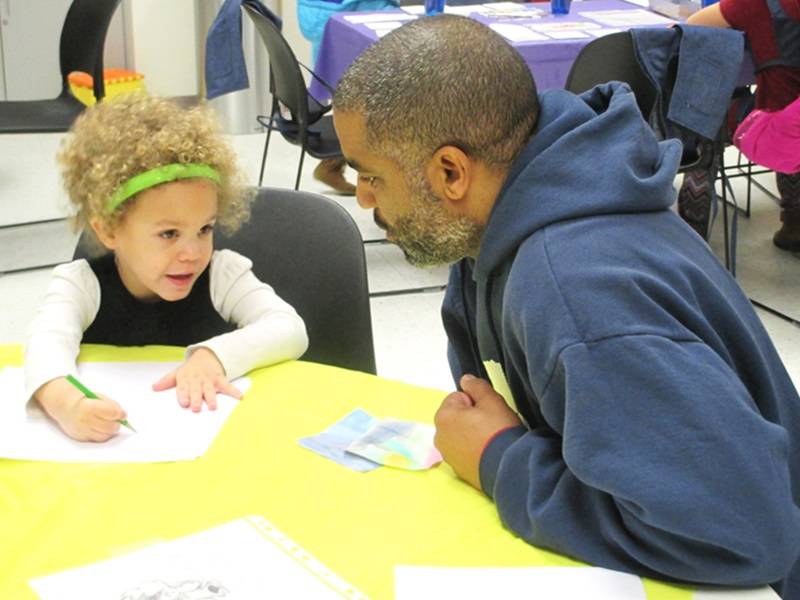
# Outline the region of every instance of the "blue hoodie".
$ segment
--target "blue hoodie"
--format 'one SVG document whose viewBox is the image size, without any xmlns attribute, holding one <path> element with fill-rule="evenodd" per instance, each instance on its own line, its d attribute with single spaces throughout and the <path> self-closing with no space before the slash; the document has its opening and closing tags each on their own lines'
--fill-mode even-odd
<svg viewBox="0 0 800 600">
<path fill-rule="evenodd" d="M 479 465 L 482 489 L 495 501 L 502 523 L 525 540 L 596 565 L 671 580 L 730 585 L 773 585 L 789 598 L 800 598 L 800 508 L 800 399 L 768 336 L 745 295 L 702 240 L 669 209 L 674 200 L 673 181 L 680 156 L 679 142 L 658 142 L 640 115 L 633 95 L 623 83 L 598 86 L 580 97 L 558 90 L 543 92 L 538 130 L 516 160 L 494 206 L 476 260 L 464 260 L 452 267 L 443 313 L 453 377 L 466 373 L 488 376 L 527 424 L 500 432 L 486 446 Z M 503 369 L 485 367 L 491 360 Z"/>
</svg>

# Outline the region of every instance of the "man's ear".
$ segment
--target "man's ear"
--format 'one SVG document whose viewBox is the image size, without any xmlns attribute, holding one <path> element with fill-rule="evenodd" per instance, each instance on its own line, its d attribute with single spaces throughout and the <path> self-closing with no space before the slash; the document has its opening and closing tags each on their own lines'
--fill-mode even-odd
<svg viewBox="0 0 800 600">
<path fill-rule="evenodd" d="M 88 222 L 95 235 L 102 245 L 109 250 L 114 250 L 116 247 L 116 238 L 113 229 L 101 220 L 97 218 L 93 218 Z"/>
<path fill-rule="evenodd" d="M 431 186 L 436 196 L 443 200 L 458 203 L 466 198 L 473 182 L 474 174 L 474 163 L 461 149 L 455 146 L 447 145 L 439 148 L 427 164 L 426 175 Z"/>
</svg>

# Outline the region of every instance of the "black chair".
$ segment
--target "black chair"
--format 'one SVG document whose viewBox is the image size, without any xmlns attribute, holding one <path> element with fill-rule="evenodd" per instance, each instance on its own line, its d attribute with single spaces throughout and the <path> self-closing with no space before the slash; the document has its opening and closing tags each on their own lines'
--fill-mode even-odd
<svg viewBox="0 0 800 600">
<path fill-rule="evenodd" d="M 627 83 L 633 91 L 642 114 L 646 120 L 656 102 L 656 90 L 641 68 L 636 58 L 631 35 L 626 31 L 607 35 L 594 40 L 582 48 L 572 65 L 564 88 L 578 94 L 590 89 L 596 85 L 610 81 L 619 81 Z"/>
<path fill-rule="evenodd" d="M 341 206 L 322 196 L 310 193 L 274 188 L 260 188 L 254 201 L 250 220 L 231 236 L 215 233 L 215 247 L 232 249 L 251 259 L 255 275 L 272 286 L 281 298 L 291 304 L 305 321 L 309 338 L 309 348 L 301 359 L 376 374 L 365 256 L 360 233 L 352 218 Z M 84 231 L 74 253 L 74 258 L 88 258 L 95 254 L 92 238 Z"/>
<path fill-rule="evenodd" d="M 572 66 L 565 85 L 566 89 L 574 93 L 583 93 L 596 85 L 614 81 L 620 81 L 628 84 L 636 97 L 637 103 L 644 119 L 649 122 L 656 100 L 656 90 L 637 60 L 634 48 L 632 35 L 628 30 L 604 36 L 593 40 L 581 49 Z M 728 202 L 727 195 L 729 190 L 734 198 L 726 174 L 724 159 L 725 123 L 724 122 L 716 140 L 709 140 L 703 144 L 699 153 L 684 147 L 684 156 L 677 173 L 698 170 L 719 173 L 722 183 L 723 233 L 724 237 L 724 257 L 725 265 L 735 276 L 735 214 L 731 228 L 733 232 L 729 241 L 728 214 L 727 210 Z"/>
<path fill-rule="evenodd" d="M 301 152 L 294 190 L 299 188 L 305 152 L 318 159 L 341 157 L 341 150 L 333 125 L 332 117 L 327 114 L 332 107 L 322 105 L 309 95 L 298 61 L 288 43 L 276 26 L 256 10 L 244 4 L 243 8 L 251 18 L 267 50 L 270 68 L 270 90 L 273 99 L 270 117 L 259 117 L 259 122 L 267 128 L 267 134 L 258 182 L 260 187 L 263 180 L 267 154 L 272 130 L 278 130 L 289 143 L 301 146 Z M 288 116 L 281 115 L 281 106 L 288 112 Z"/>
<path fill-rule="evenodd" d="M 94 95 L 97 101 L 104 97 L 103 63 L 103 52 L 106 35 L 111 19 L 121 0 L 73 0 L 66 15 L 60 38 L 60 66 L 62 85 L 61 93 L 54 99 L 23 101 L 0 101 L 0 133 L 39 133 L 67 131 L 75 119 L 86 108 L 70 91 L 68 76 L 71 72 L 78 71 L 89 73 L 93 78 Z"/>
</svg>

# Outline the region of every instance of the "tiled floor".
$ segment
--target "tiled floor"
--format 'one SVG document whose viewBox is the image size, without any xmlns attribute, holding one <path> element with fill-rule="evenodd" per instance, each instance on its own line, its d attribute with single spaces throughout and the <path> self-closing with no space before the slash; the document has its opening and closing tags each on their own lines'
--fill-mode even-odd
<svg viewBox="0 0 800 600">
<path fill-rule="evenodd" d="M 752 217 L 739 219 L 738 278 L 750 297 L 770 309 L 758 311 L 795 381 L 800 382 L 800 256 L 779 251 L 771 245 L 771 235 L 778 225 L 778 210 L 774 200 L 761 190 L 754 189 Z M 441 291 L 377 297 L 371 303 L 378 369 L 380 375 L 425 386 L 452 389 L 445 355 L 446 341 L 439 317 L 439 308 L 443 295 Z M 21 266 L 54 263 L 70 259 L 75 238 L 63 220 L 38 225 L 0 229 L 0 343 L 19 343 L 49 281 L 49 267 L 8 273 Z M 57 219 L 64 216 L 64 197 L 60 187 L 54 155 L 60 141 L 60 135 L 0 136 L 0 226 L 23 221 Z M 395 247 L 382 244 L 366 244 L 370 288 L 374 292 L 441 286 L 446 280 L 446 269 L 418 270 L 409 266 Z M 273 136 L 265 184 L 292 188 L 300 149 L 286 143 L 278 136 Z M 264 137 L 259 135 L 240 135 L 231 138 L 250 180 L 256 182 Z M 371 214 L 358 208 L 354 198 L 330 196 L 345 207 L 355 219 L 365 239 L 379 238 L 383 233 L 372 223 Z M 325 187 L 310 177 L 316 161 L 307 158 L 300 189 L 325 193 Z M 718 224 L 711 244 L 719 256 L 722 252 L 721 228 Z M 744 178 L 734 181 L 737 197 L 744 196 Z M 774 177 L 762 176 L 763 185 L 774 192 Z M 770 311 L 788 316 L 795 322 L 777 316 Z"/>
</svg>

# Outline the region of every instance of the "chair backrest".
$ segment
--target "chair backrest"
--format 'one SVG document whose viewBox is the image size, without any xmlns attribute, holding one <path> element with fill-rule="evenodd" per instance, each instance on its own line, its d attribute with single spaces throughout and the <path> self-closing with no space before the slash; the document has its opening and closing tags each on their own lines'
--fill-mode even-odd
<svg viewBox="0 0 800 600">
<path fill-rule="evenodd" d="M 582 49 L 573 63 L 565 85 L 566 89 L 575 93 L 582 93 L 599 84 L 614 80 L 627 83 L 633 91 L 640 109 L 645 119 L 648 119 L 656 99 L 656 91 L 637 61 L 630 32 L 625 31 L 611 34 L 593 40 Z"/>
<path fill-rule="evenodd" d="M 250 220 L 231 236 L 215 233 L 215 247 L 232 249 L 251 259 L 255 275 L 273 287 L 278 295 L 293 306 L 305 322 L 309 337 L 309 347 L 302 359 L 370 373 L 376 373 L 365 257 L 361 235 L 351 216 L 340 206 L 327 198 L 307 192 L 272 188 L 260 188 L 254 201 Z M 94 255 L 91 234 L 83 232 L 73 258 L 88 258 Z"/>
<path fill-rule="evenodd" d="M 262 14 L 245 4 L 243 8 L 252 20 L 259 35 L 266 47 L 269 59 L 271 83 L 273 97 L 282 103 L 292 114 L 301 134 L 304 138 L 309 124 L 308 105 L 308 91 L 297 58 L 279 29 Z"/>
<path fill-rule="evenodd" d="M 106 35 L 112 18 L 121 0 L 73 0 L 67 13 L 60 37 L 60 66 L 62 78 L 62 94 L 68 93 L 69 87 L 67 79 L 69 73 L 76 71 L 86 72 L 93 76 L 94 84 L 94 95 L 99 101 L 104 95 L 103 64 L 103 53 Z"/>
</svg>

